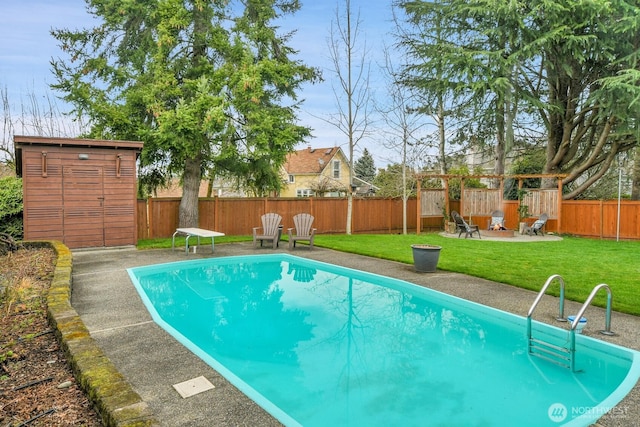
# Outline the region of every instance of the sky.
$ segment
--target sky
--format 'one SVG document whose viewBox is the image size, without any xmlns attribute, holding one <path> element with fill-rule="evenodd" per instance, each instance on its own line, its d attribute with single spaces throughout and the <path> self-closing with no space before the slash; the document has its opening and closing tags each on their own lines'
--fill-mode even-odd
<svg viewBox="0 0 640 427">
<path fill-rule="evenodd" d="M 3 0 L 2 13 L 0 17 L 0 85 L 7 90 L 14 111 L 30 94 L 59 96 L 47 86 L 54 82 L 49 61 L 61 54 L 56 41 L 48 32 L 53 28 L 83 28 L 93 25 L 93 17 L 87 13 L 85 0 Z M 282 23 L 283 28 L 297 30 L 290 44 L 300 52 L 298 58 L 310 66 L 318 67 L 323 71 L 324 83 L 305 86 L 299 97 L 305 100 L 300 114 L 301 124 L 312 128 L 313 138 L 295 148 L 301 149 L 309 145 L 316 148 L 340 146 L 348 156 L 348 144 L 344 135 L 333 125 L 325 121 L 337 112 L 333 86 L 337 87 L 328 51 L 331 22 L 336 20 L 336 6 L 344 7 L 344 0 L 301 0 L 302 9 Z M 367 57 L 372 63 L 371 87 L 378 95 L 382 86 L 382 77 L 376 73 L 377 65 L 381 63 L 383 46 L 392 44 L 391 0 L 350 0 L 353 13 L 360 13 L 361 29 L 361 40 L 366 40 Z M 373 156 L 376 167 L 384 167 L 387 163 L 395 161 L 396 153 L 383 148 L 380 141 L 374 135 L 357 144 L 353 160 L 360 158 L 363 149 L 367 148 Z M 62 102 L 61 110 L 67 110 Z"/>
</svg>

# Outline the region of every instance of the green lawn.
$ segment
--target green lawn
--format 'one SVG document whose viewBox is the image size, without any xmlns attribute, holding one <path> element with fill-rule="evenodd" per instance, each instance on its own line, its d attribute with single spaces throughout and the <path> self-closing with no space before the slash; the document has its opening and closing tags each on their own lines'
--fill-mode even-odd
<svg viewBox="0 0 640 427">
<path fill-rule="evenodd" d="M 548 277 L 559 273 L 565 281 L 566 298 L 580 302 L 584 302 L 595 285 L 605 283 L 610 286 L 613 296 L 613 310 L 640 316 L 640 241 L 613 241 L 566 237 L 561 241 L 537 242 L 507 242 L 443 237 L 437 234 L 407 235 L 316 235 L 315 246 L 408 263 L 412 263 L 411 243 L 427 243 L 442 246 L 438 269 L 461 273 L 536 291 L 540 290 Z M 171 247 L 171 239 L 139 241 L 138 248 Z M 251 240 L 251 236 L 226 236 L 215 239 L 216 244 Z M 606 292 L 602 291 L 594 299 L 594 305 L 606 306 Z M 559 286 L 553 284 L 548 293 L 557 295 Z M 175 242 L 184 245 L 184 238 Z M 201 242 L 210 242 L 202 238 Z"/>
</svg>

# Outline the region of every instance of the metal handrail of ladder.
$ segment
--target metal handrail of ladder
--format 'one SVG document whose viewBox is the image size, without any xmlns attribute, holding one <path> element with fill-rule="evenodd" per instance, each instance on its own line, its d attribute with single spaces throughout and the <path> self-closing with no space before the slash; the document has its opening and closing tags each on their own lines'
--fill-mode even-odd
<svg viewBox="0 0 640 427">
<path fill-rule="evenodd" d="M 578 312 L 570 327 L 570 351 L 571 355 L 570 360 L 571 366 L 571 370 L 575 372 L 575 352 L 576 348 L 575 341 L 576 328 L 578 325 L 580 320 L 593 299 L 600 289 L 605 289 L 607 292 L 607 301 L 605 319 L 605 329 L 600 331 L 602 334 L 610 336 L 615 335 L 611 330 L 611 319 L 612 293 L 610 287 L 606 284 L 602 283 L 593 288 L 589 296 Z"/>
<path fill-rule="evenodd" d="M 563 278 L 559 274 L 555 274 L 549 277 L 538 294 L 532 305 L 529 310 L 527 316 L 527 338 L 530 339 L 531 337 L 531 329 L 532 315 L 540 301 L 545 294 L 548 287 L 556 280 L 560 283 L 559 309 L 559 313 L 556 320 L 563 322 L 568 320 L 564 316 L 565 285 Z"/>
<path fill-rule="evenodd" d="M 559 347 L 541 340 L 536 340 L 532 338 L 532 316 L 541 299 L 545 294 L 548 288 L 556 280 L 560 285 L 559 308 L 559 312 L 556 320 L 564 322 L 568 320 L 564 316 L 565 284 L 563 279 L 558 273 L 549 277 L 538 294 L 528 312 L 526 328 L 528 353 L 548 360 L 555 363 L 559 363 L 564 366 L 568 367 L 573 364 L 572 358 L 573 354 L 565 348 Z M 551 357 L 559 358 L 562 361 L 560 362 Z M 535 346 L 537 352 L 533 352 Z"/>
</svg>

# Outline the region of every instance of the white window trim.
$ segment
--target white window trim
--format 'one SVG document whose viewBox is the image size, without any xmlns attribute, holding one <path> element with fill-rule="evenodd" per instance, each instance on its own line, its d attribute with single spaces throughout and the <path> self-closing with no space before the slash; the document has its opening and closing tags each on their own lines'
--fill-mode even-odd
<svg viewBox="0 0 640 427">
<path fill-rule="evenodd" d="M 332 177 L 335 179 L 340 179 L 340 174 L 341 176 L 340 169 L 340 161 L 338 160 L 333 160 L 332 165 Z"/>
<path fill-rule="evenodd" d="M 297 189 L 296 192 L 296 197 L 311 197 L 315 194 L 313 194 L 313 190 L 309 189 Z"/>
</svg>

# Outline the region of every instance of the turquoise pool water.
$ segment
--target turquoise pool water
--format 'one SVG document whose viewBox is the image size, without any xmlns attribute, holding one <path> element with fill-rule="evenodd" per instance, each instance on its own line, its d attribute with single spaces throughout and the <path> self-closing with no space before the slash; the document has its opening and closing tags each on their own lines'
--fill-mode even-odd
<svg viewBox="0 0 640 427">
<path fill-rule="evenodd" d="M 406 282 L 284 254 L 275 254 L 195 260 L 128 269 L 129 275 L 155 321 L 177 339 L 285 425 L 322 426 L 588 426 L 627 395 L 640 376 L 638 352 L 577 335 L 576 373 L 527 354 L 524 318 L 450 296 Z M 534 334 L 559 343 L 568 342 L 568 331 L 534 322 Z"/>
</svg>

